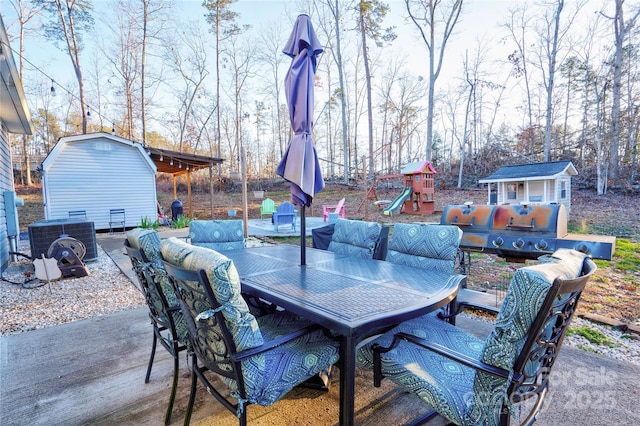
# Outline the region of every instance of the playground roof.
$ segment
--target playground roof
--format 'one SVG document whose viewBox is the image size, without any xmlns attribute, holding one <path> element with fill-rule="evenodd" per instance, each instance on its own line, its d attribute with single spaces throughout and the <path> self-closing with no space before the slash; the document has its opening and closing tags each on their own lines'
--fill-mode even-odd
<svg viewBox="0 0 640 426">
<path fill-rule="evenodd" d="M 419 162 L 415 162 L 409 163 L 405 166 L 401 172 L 401 174 L 405 175 L 409 174 L 426 173 L 431 173 L 435 174 L 436 172 L 435 170 L 429 161 L 423 161 Z"/>
</svg>

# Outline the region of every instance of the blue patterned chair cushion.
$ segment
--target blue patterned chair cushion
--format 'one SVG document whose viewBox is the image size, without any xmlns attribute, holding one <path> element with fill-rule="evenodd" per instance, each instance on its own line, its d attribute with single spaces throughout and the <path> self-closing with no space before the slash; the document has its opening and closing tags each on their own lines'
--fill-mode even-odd
<svg viewBox="0 0 640 426">
<path fill-rule="evenodd" d="M 455 262 L 461 238 L 462 232 L 457 226 L 443 225 L 404 224 L 399 223 L 394 225 L 392 237 L 389 242 L 386 260 L 390 262 L 451 273 L 455 272 Z"/>
<path fill-rule="evenodd" d="M 126 236 L 130 246 L 138 250 L 142 249 L 150 263 L 154 277 L 160 285 L 169 306 L 174 306 L 178 303 L 171 284 L 166 275 L 165 269 L 162 263 L 162 259 L 160 251 L 160 237 L 156 230 L 150 229 L 135 228 L 127 232 Z"/>
<path fill-rule="evenodd" d="M 165 260 L 189 270 L 205 270 L 217 301 L 223 306 L 222 313 L 238 351 L 258 347 L 266 341 L 270 341 L 312 324 L 308 321 L 283 310 L 256 318 L 250 314 L 244 301 L 240 295 L 240 285 L 237 273 L 232 261 L 219 253 L 202 247 L 193 246 L 175 238 L 169 238 L 161 243 L 162 254 Z M 294 387 L 337 362 L 339 358 L 339 347 L 337 343 L 318 330 L 241 361 L 241 370 L 246 394 L 243 402 L 249 402 L 267 406 L 273 404 Z M 196 327 L 195 332 L 200 337 L 194 340 L 198 356 L 213 364 L 225 357 L 227 350 L 222 339 L 203 334 L 208 327 Z M 230 387 L 232 397 L 239 397 L 236 379 L 229 377 L 221 376 L 223 381 Z M 192 307 L 201 306 L 200 314 L 213 308 L 207 302 L 198 300 L 193 303 Z M 199 324 L 211 320 L 210 326 L 215 323 L 214 318 L 205 316 L 199 319 Z M 220 327 L 214 336 L 221 336 Z M 216 364 L 221 368 L 226 364 Z"/>
<path fill-rule="evenodd" d="M 207 248 L 195 246 L 173 237 L 161 241 L 161 252 L 164 260 L 178 266 L 194 271 L 205 270 L 217 301 L 223 307 L 222 313 L 233 336 L 234 342 L 238 351 L 244 350 L 262 345 L 264 341 L 255 318 L 250 312 L 245 300 L 241 296 L 241 290 L 239 277 L 236 269 L 232 261 L 223 255 Z"/>
<path fill-rule="evenodd" d="M 574 250 L 558 249 L 547 262 L 518 269 L 513 277 L 496 320 L 494 329 L 486 339 L 481 358 L 482 362 L 512 371 L 517 356 L 525 343 L 529 331 L 555 278 L 571 279 L 579 276 L 582 270 L 585 255 Z M 499 424 L 499 409 L 508 386 L 509 381 L 480 372 L 476 376 L 474 384 L 474 393 L 478 395 L 496 395 L 495 399 L 472 405 L 468 420 L 473 423 Z"/>
<path fill-rule="evenodd" d="M 250 402 L 267 406 L 271 405 L 300 383 L 326 369 L 338 361 L 339 357 L 339 347 L 336 342 L 328 339 L 321 330 L 318 330 L 244 361 L 242 366 L 247 398 Z M 311 324 L 307 320 L 286 312 L 277 312 L 272 314 L 264 315 L 257 319 L 264 339 L 270 341 Z M 228 382 L 233 390 L 234 383 Z"/>
<path fill-rule="evenodd" d="M 382 227 L 379 223 L 343 219 L 339 219 L 335 224 L 334 231 L 328 250 L 333 252 L 347 255 L 357 257 L 372 259 L 379 239 Z"/>
<path fill-rule="evenodd" d="M 385 376 L 405 389 L 414 393 L 448 419 L 458 424 L 464 424 L 465 410 L 469 396 L 473 391 L 474 370 L 419 346 L 402 341 L 398 346 L 389 352 L 381 354 L 382 370 Z M 383 335 L 361 347 L 357 354 L 358 363 L 365 368 L 373 369 L 373 354 L 371 347 L 375 342 L 387 348 L 391 343 L 395 333 L 406 332 L 453 349 L 476 359 L 480 358 L 483 347 L 483 341 L 440 319 L 433 313 L 403 323 Z"/>
<path fill-rule="evenodd" d="M 218 251 L 240 250 L 244 248 L 245 243 L 243 225 L 241 220 L 192 220 L 189 225 L 189 237 L 192 244 L 198 246 L 209 248 Z"/>
<path fill-rule="evenodd" d="M 177 306 L 178 302 L 171 284 L 168 278 L 162 261 L 162 257 L 160 251 L 160 237 L 156 230 L 149 229 L 135 228 L 127 232 L 127 239 L 130 246 L 138 250 L 142 249 L 150 263 L 151 271 L 155 280 L 159 284 L 165 298 L 169 307 Z M 187 343 L 188 339 L 188 332 L 186 324 L 182 315 L 179 311 L 173 310 L 170 314 L 174 322 L 179 341 Z M 153 298 L 156 312 L 160 315 L 166 315 L 165 309 L 161 304 L 161 300 L 157 296 Z"/>
<path fill-rule="evenodd" d="M 529 266 L 518 269 L 514 275 L 495 323 L 495 328 L 484 341 L 478 339 L 455 327 L 431 314 L 405 322 L 365 345 L 358 352 L 358 361 L 363 367 L 373 368 L 373 356 L 371 347 L 375 342 L 386 348 L 391 344 L 393 335 L 399 332 L 406 332 L 452 349 L 489 364 L 511 371 L 518 355 L 525 342 L 530 328 L 540 309 L 553 280 L 557 277 L 568 279 L 578 277 L 582 270 L 585 255 L 576 251 L 560 249 L 538 265 Z M 474 371 L 426 349 L 402 341 L 394 350 L 381 354 L 382 370 L 384 375 L 403 387 L 415 393 L 442 415 L 458 425 L 499 425 L 500 410 L 505 397 L 509 381 L 484 373 Z"/>
</svg>

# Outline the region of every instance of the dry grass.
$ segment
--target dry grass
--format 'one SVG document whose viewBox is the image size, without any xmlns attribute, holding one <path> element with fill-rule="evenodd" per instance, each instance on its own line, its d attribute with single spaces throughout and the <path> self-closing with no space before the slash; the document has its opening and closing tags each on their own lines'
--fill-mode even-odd
<svg viewBox="0 0 640 426">
<path fill-rule="evenodd" d="M 629 241 L 633 248 L 640 244 L 640 198 L 632 195 L 618 194 L 609 194 L 597 197 L 593 191 L 573 190 L 572 207 L 569 229 L 573 232 L 608 235 L 614 235 Z M 593 313 L 628 322 L 640 322 L 640 272 L 626 265 L 627 260 L 620 257 L 624 253 L 620 250 L 615 252 L 613 262 L 597 261 L 599 268 L 583 296 L 580 311 Z M 317 194 L 311 207 L 306 214 L 310 216 L 321 216 L 323 204 L 335 204 L 344 196 L 347 216 L 391 225 L 398 222 L 440 222 L 440 213 L 427 216 L 400 214 L 392 217 L 386 216 L 366 196 L 365 191 L 361 188 L 334 184 Z M 517 263 L 508 263 L 492 255 L 474 255 L 468 281 L 471 287 L 491 289 L 507 282 L 515 270 L 524 265 Z M 30 188 L 18 187 L 17 192 L 25 201 L 25 206 L 19 208 L 21 227 L 25 230 L 30 223 L 43 219 L 42 196 L 40 187 Z M 487 192 L 483 190 L 448 190 L 436 189 L 436 210 L 441 210 L 449 204 L 461 204 L 469 200 L 480 205 L 486 203 Z M 211 218 L 211 199 L 209 193 L 195 189 L 192 193 L 191 210 L 187 200 L 186 189 L 179 187 L 178 195 L 183 201 L 185 213 L 201 219 Z M 214 192 L 214 217 L 227 218 L 227 210 L 234 207 L 241 217 L 242 197 L 239 185 L 235 185 L 234 192 Z M 277 203 L 290 200 L 289 186 L 283 183 L 267 185 L 263 183 L 262 187 L 266 192 L 265 197 L 271 198 Z M 164 182 L 158 184 L 158 199 L 165 210 L 169 211 L 173 195 L 172 187 Z M 400 192 L 400 188 L 389 187 L 379 184 L 376 189 L 378 199 L 394 199 Z M 261 199 L 255 198 L 252 191 L 248 191 L 248 212 L 250 218 L 258 218 Z"/>
</svg>

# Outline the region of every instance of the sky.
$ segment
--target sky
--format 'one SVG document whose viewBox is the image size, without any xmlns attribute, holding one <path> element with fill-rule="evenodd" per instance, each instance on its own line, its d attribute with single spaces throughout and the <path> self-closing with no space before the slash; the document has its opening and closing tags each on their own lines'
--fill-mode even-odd
<svg viewBox="0 0 640 426">
<path fill-rule="evenodd" d="M 438 81 L 439 88 L 447 87 L 448 81 L 461 75 L 463 59 L 466 50 L 472 51 L 476 48 L 478 39 L 492 39 L 491 47 L 494 58 L 504 59 L 510 52 L 506 45 L 495 39 L 497 34 L 502 32 L 499 28 L 508 15 L 510 9 L 519 4 L 532 4 L 530 0 L 469 0 L 465 2 L 463 15 L 447 47 L 442 74 Z M 280 21 L 284 29 L 282 44 L 286 42 L 290 27 L 298 13 L 309 13 L 313 21 L 315 12 L 304 7 L 306 3 L 295 0 L 240 0 L 232 6 L 240 15 L 239 23 L 249 24 L 255 29 Z M 406 20 L 404 0 L 391 0 L 386 2 L 391 9 L 383 25 L 394 26 L 398 37 L 393 45 L 393 51 L 416 52 L 409 54 L 404 64 L 406 70 L 415 75 L 421 75 L 426 77 L 428 64 L 426 48 L 414 24 Z M 68 55 L 49 44 L 29 40 L 25 56 L 29 61 L 57 82 L 75 82 Z M 205 10 L 202 6 L 202 0 L 174 0 L 181 21 L 200 21 L 204 28 L 209 28 L 204 19 Z M 9 0 L 0 0 L 0 8 L 6 26 L 13 22 L 14 16 Z M 100 0 L 94 0 L 95 9 L 103 16 L 109 16 L 108 9 L 113 3 Z M 588 0 L 585 16 L 599 9 L 605 0 Z M 88 73 L 87 57 L 87 52 L 84 52 L 83 67 Z M 576 0 L 567 0 L 567 10 Z M 209 53 L 212 61 L 213 54 Z"/>
<path fill-rule="evenodd" d="M 470 42 L 495 30 L 511 6 L 524 0 L 476 0 L 467 2 L 461 21 L 451 42 L 451 50 L 446 58 L 447 62 L 458 61 L 461 56 L 456 54 Z M 304 3 L 297 0 L 240 0 L 232 6 L 240 15 L 240 22 L 250 24 L 254 29 L 275 21 L 293 22 L 298 13 L 310 13 L 313 22 L 313 10 L 299 6 Z M 383 26 L 395 25 L 398 37 L 394 45 L 409 49 L 416 49 L 424 55 L 424 43 L 420 40 L 414 24 L 405 21 L 404 0 L 391 0 L 386 2 L 391 8 Z M 26 56 L 36 65 L 47 69 L 56 74 L 56 63 L 62 60 L 69 61 L 62 52 L 45 43 L 30 43 Z M 182 20 L 195 20 L 204 23 L 205 10 L 202 6 L 202 0 L 176 0 L 174 2 Z M 0 7 L 6 25 L 10 25 L 15 16 L 9 0 L 1 0 Z M 100 0 L 94 0 L 95 9 L 108 15 L 105 9 L 113 3 Z M 63 69 L 59 71 L 61 75 L 68 71 Z"/>
</svg>

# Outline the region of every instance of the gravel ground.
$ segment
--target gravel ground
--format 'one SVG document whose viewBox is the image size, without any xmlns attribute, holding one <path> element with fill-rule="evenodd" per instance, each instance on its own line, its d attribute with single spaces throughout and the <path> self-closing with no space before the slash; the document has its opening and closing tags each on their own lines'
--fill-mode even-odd
<svg viewBox="0 0 640 426">
<path fill-rule="evenodd" d="M 0 334 L 3 336 L 43 328 L 64 323 L 105 315 L 146 305 L 143 295 L 118 267 L 98 244 L 98 260 L 86 264 L 90 276 L 79 278 L 67 278 L 53 282 L 49 285 L 38 280 L 28 281 L 26 274 L 33 274 L 33 267 L 31 261 L 18 259 L 19 263 L 13 264 L 3 273 L 0 283 Z M 29 254 L 28 240 L 25 248 L 21 243 L 18 252 Z"/>
<path fill-rule="evenodd" d="M 52 326 L 68 322 L 106 315 L 116 312 L 140 307 L 145 305 L 144 297 L 133 283 L 120 270 L 98 244 L 98 260 L 86 264 L 90 276 L 81 278 L 69 278 L 53 282 L 49 285 L 36 280 L 29 281 L 26 275 L 33 272 L 31 261 L 23 260 L 11 265 L 3 274 L 0 284 L 0 335 L 4 336 Z M 632 362 L 640 365 L 640 341 L 637 335 L 625 334 L 617 330 L 576 317 L 572 323 L 572 328 L 587 328 L 598 331 L 608 337 L 610 341 L 608 345 L 600 345 L 589 342 L 586 338 L 576 334 L 568 335 L 565 340 L 566 344 L 616 359 Z M 28 243 L 19 247 L 19 252 L 28 254 L 29 248 Z M 250 239 L 247 245 L 252 246 L 265 244 L 257 240 Z"/>
</svg>

